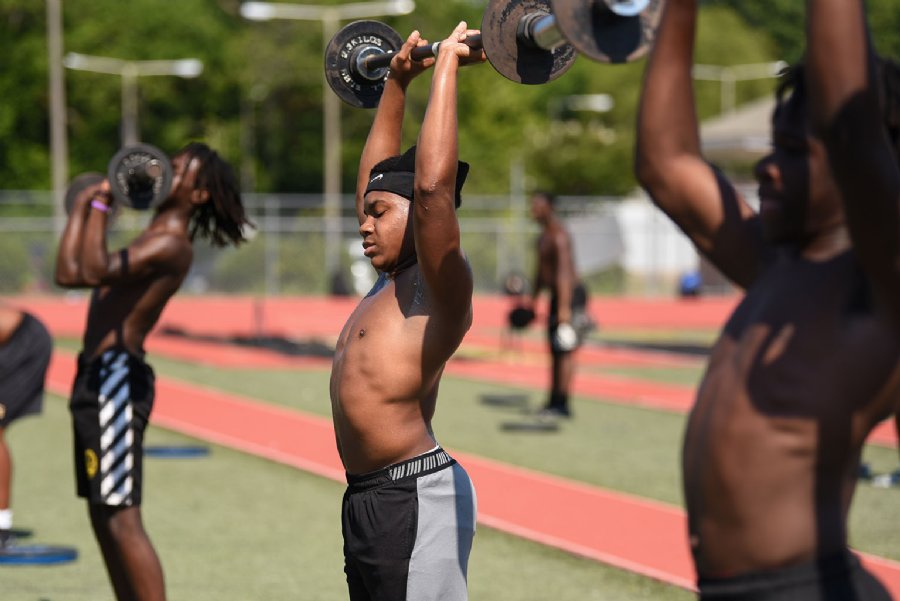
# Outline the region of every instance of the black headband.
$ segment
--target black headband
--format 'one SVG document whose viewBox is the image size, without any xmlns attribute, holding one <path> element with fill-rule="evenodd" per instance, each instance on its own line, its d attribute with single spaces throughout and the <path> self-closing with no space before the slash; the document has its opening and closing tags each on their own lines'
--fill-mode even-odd
<svg viewBox="0 0 900 601">
<path fill-rule="evenodd" d="M 414 191 L 416 146 L 412 146 L 404 154 L 387 158 L 374 166 L 371 171 L 366 193 L 377 190 L 391 192 L 413 201 Z M 469 170 L 469 164 L 458 160 L 455 188 L 455 206 L 459 207 L 461 203 L 461 191 Z"/>
<path fill-rule="evenodd" d="M 373 170 L 370 175 L 370 179 L 366 189 L 366 195 L 371 191 L 387 191 L 401 196 L 411 201 L 413 200 L 415 173 L 407 171 L 399 171 L 377 172 Z"/>
</svg>

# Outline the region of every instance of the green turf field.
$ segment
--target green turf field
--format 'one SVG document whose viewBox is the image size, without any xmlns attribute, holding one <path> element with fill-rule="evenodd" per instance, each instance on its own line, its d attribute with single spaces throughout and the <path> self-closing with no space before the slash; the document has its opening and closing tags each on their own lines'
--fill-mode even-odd
<svg viewBox="0 0 900 601">
<path fill-rule="evenodd" d="M 192 459 L 146 458 L 145 523 L 164 564 L 169 598 L 174 601 L 338 600 L 347 599 L 342 569 L 339 509 L 343 487 L 338 483 L 214 445 L 208 457 Z M 44 415 L 19 422 L 8 432 L 18 468 L 14 501 L 17 526 L 34 528 L 36 537 L 22 542 L 76 546 L 80 558 L 74 563 L 55 566 L 0 566 L 0 598 L 4 601 L 110 601 L 113 597 L 88 523 L 83 503 L 74 497 L 68 417 L 63 399 L 49 396 Z M 470 566 L 470 595 L 472 599 L 521 601 L 570 600 L 688 600 L 692 596 L 681 590 L 479 526 Z M 195 441 L 151 427 L 147 437 L 148 444 L 182 444 Z"/>
<path fill-rule="evenodd" d="M 186 460 L 147 459 L 146 523 L 164 563 L 171 599 L 342 599 L 346 597 L 341 569 L 338 511 L 342 487 L 337 483 L 216 446 L 210 458 Z M 506 432 L 502 424 L 522 420 L 524 406 L 499 406 L 482 403 L 484 394 L 520 395 L 532 409 L 543 401 L 543 392 L 444 377 L 434 427 L 440 442 L 451 448 L 674 504 L 680 504 L 679 456 L 684 416 L 576 398 L 573 403 L 576 418 L 554 433 Z M 0 599 L 24 600 L 112 599 L 81 503 L 73 498 L 68 423 L 62 400 L 51 399 L 44 416 L 17 423 L 8 433 L 19 468 L 14 503 L 17 524 L 38 530 L 35 542 L 77 545 L 82 555 L 76 564 L 58 567 L 0 567 Z M 689 599 L 691 595 L 672 587 L 480 527 L 470 565 L 471 599 L 542 600 L 548 599 Z M 328 417 L 327 370 L 312 371 L 216 369 L 154 357 L 150 359 L 160 376 L 175 378 Z M 900 533 L 895 527 L 900 491 L 859 486 L 851 516 L 851 541 L 860 549 L 900 560 Z M 895 468 L 897 451 L 868 446 L 864 456 L 877 471 Z M 151 428 L 147 443 L 170 443 L 186 440 L 174 434 Z M 61 346 L 74 350 L 75 342 L 61 341 Z M 661 381 L 667 381 L 664 370 L 655 370 Z M 24 474 L 42 474 L 33 480 Z"/>
</svg>

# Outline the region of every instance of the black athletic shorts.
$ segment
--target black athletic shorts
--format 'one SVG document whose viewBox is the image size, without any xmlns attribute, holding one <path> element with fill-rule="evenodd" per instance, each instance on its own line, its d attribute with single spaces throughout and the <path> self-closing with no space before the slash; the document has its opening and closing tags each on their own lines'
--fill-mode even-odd
<svg viewBox="0 0 900 601">
<path fill-rule="evenodd" d="M 141 359 L 118 347 L 107 351 L 92 360 L 79 356 L 78 370 L 69 407 L 73 419 L 74 439 L 74 455 L 78 496 L 86 498 L 91 504 L 114 506 L 136 506 L 141 504 L 142 482 L 143 435 L 153 405 L 155 378 L 152 368 Z"/>
<path fill-rule="evenodd" d="M 342 527 L 344 543 L 345 569 L 351 601 L 462 601 L 467 599 L 467 565 L 475 530 L 476 502 L 474 488 L 464 469 L 442 449 L 438 449 L 372 473 L 363 475 L 347 475 L 348 485 L 342 504 Z"/>
<path fill-rule="evenodd" d="M 45 379 L 52 351 L 52 339 L 42 322 L 25 312 L 20 323 L 7 341 L 0 348 L 0 427 L 6 428 L 12 421 L 27 415 L 39 414 L 42 409 Z"/>
<path fill-rule="evenodd" d="M 848 551 L 805 564 L 781 569 L 756 572 L 732 578 L 716 579 L 700 579 L 698 584 L 700 601 L 891 601 L 891 596 L 880 582 L 862 567 L 857 557 Z"/>
</svg>

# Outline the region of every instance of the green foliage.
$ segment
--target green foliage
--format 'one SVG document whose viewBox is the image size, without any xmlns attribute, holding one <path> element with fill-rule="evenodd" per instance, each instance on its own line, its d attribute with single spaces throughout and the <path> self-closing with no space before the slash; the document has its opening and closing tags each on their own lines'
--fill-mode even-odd
<svg viewBox="0 0 900 601">
<path fill-rule="evenodd" d="M 17 293 L 22 291 L 28 280 L 28 271 L 22 269 L 23 265 L 29 264 L 29 253 L 25 242 L 21 236 L 5 235 L 0 238 L 0 293 Z"/>
<path fill-rule="evenodd" d="M 324 270 L 325 258 L 325 236 L 319 233 L 302 233 L 283 240 L 279 246 L 278 274 L 283 293 L 309 293 L 313 291 L 323 291 L 328 289 L 327 275 Z"/>
<path fill-rule="evenodd" d="M 265 250 L 264 245 L 255 241 L 239 249 L 227 248 L 218 250 L 221 255 L 215 263 L 209 277 L 209 285 L 212 290 L 231 293 L 246 292 L 260 292 L 264 289 L 265 281 L 264 256 Z"/>
<path fill-rule="evenodd" d="M 795 62 L 803 56 L 805 45 L 805 3 L 792 0 L 757 0 L 753 2 L 742 0 L 722 0 L 714 3 L 707 1 L 708 5 L 726 6 L 737 12 L 751 26 L 765 31 L 772 37 L 781 58 L 790 62 Z M 876 0 L 867 3 L 868 17 L 874 43 L 879 52 L 895 58 L 900 57 L 900 0 Z"/>
<path fill-rule="evenodd" d="M 603 270 L 587 275 L 584 279 L 584 283 L 588 290 L 591 296 L 610 295 L 620 295 L 626 292 L 627 286 L 627 274 L 624 268 L 619 265 L 614 265 Z"/>
<path fill-rule="evenodd" d="M 193 138 L 211 143 L 228 159 L 256 176 L 244 187 L 276 192 L 319 192 L 322 186 L 323 158 L 322 103 L 324 94 L 322 72 L 323 25 L 318 20 L 251 22 L 239 17 L 240 0 L 182 0 L 175 5 L 164 0 L 65 0 L 64 7 L 65 51 L 134 60 L 197 57 L 205 63 L 202 76 L 193 80 L 164 76 L 139 78 L 141 138 L 171 153 Z M 644 62 L 619 66 L 600 65 L 582 57 L 559 79 L 542 86 L 524 86 L 507 81 L 487 65 L 464 69 L 459 86 L 460 153 L 473 167 L 466 193 L 507 193 L 511 162 L 526 164 L 529 186 L 549 187 L 562 194 L 618 194 L 636 186 L 630 168 L 634 123 Z M 0 70 L 0 179 L 2 188 L 48 189 L 50 177 L 48 110 L 49 103 L 45 4 L 31 0 L 0 0 L 0 51 L 8 68 Z M 711 64 L 737 64 L 799 58 L 803 42 L 803 4 L 786 0 L 705 2 L 701 12 L 696 61 Z M 118 76 L 66 69 L 70 174 L 103 169 L 120 144 L 121 82 Z M 413 15 L 381 18 L 404 36 L 416 28 L 429 40 L 441 40 L 461 18 L 479 28 L 485 0 L 446 0 L 442 2 L 418 2 Z M 342 185 L 345 192 L 354 188 L 358 158 L 374 113 L 341 106 Z M 900 57 L 900 0 L 870 2 L 870 22 L 880 51 Z M 565 95 L 612 94 L 616 106 L 604 114 L 562 114 L 552 109 Z M 427 101 L 429 83 L 427 75 L 411 85 L 403 144 L 414 144 Z M 721 111 L 718 82 L 696 82 L 699 116 L 710 117 Z M 771 92 L 772 81 L 741 82 L 737 90 L 739 103 Z M 316 4 L 341 4 L 340 0 L 324 0 Z"/>
</svg>

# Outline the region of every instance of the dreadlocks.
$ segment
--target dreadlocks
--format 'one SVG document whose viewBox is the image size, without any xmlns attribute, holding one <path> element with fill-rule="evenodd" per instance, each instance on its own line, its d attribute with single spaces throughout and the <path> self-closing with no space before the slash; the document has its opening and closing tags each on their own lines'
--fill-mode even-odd
<svg viewBox="0 0 900 601">
<path fill-rule="evenodd" d="M 244 226 L 252 225 L 245 213 L 240 194 L 231 166 L 206 144 L 192 141 L 178 153 L 198 159 L 200 163 L 196 187 L 208 190 L 210 201 L 200 205 L 193 215 L 190 234 L 192 240 L 198 235 L 209 240 L 211 244 L 221 247 L 230 243 L 236 246 L 245 241 Z"/>
</svg>

